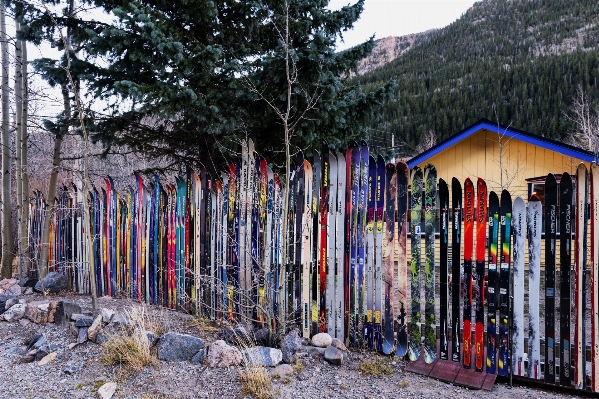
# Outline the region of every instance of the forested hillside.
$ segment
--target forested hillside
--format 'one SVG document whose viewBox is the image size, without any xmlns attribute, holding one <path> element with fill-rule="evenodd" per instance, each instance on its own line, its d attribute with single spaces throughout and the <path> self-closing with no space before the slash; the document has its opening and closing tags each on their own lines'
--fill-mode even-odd
<svg viewBox="0 0 599 399">
<path fill-rule="evenodd" d="M 383 67 L 354 78 L 354 82 L 367 90 L 380 86 L 394 77 L 398 84 L 394 100 L 382 109 L 382 122 L 370 124 L 371 144 L 390 147 L 392 133 L 398 141 L 407 143 L 402 152 L 410 154 L 428 132 L 434 132 L 438 141 L 444 139 L 480 119 L 485 118 L 555 139 L 565 139 L 575 129 L 567 114 L 578 85 L 582 86 L 595 106 L 599 105 L 599 90 L 597 86 L 599 71 L 599 3 L 595 0 L 487 0 L 477 3 L 458 20 L 445 28 L 429 33 L 422 42 Z"/>
</svg>

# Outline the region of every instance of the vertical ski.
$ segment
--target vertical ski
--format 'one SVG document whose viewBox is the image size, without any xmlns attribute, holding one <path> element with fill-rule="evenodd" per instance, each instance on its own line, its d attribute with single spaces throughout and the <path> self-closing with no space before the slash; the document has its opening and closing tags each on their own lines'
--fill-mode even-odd
<svg viewBox="0 0 599 399">
<path fill-rule="evenodd" d="M 460 362 L 460 344 L 461 340 L 460 329 L 460 308 L 461 256 L 461 251 L 462 217 L 463 213 L 462 208 L 462 187 L 460 181 L 454 177 L 452 179 L 452 199 L 453 217 L 452 240 L 451 271 L 452 275 L 451 280 L 451 300 L 452 306 L 451 313 L 452 345 L 452 361 L 456 362 Z"/>
<path fill-rule="evenodd" d="M 471 368 L 472 349 L 471 340 L 472 330 L 471 326 L 472 308 L 472 282 L 472 263 L 473 241 L 474 215 L 474 188 L 471 179 L 467 178 L 464 185 L 465 197 L 464 245 L 464 261 L 463 284 L 463 354 L 463 364 L 464 368 Z"/>
<path fill-rule="evenodd" d="M 444 360 L 448 360 L 448 341 L 447 337 L 448 319 L 448 255 L 449 217 L 449 192 L 447 183 L 443 179 L 439 179 L 440 227 L 440 281 L 439 285 L 440 291 L 440 335 L 439 339 L 440 345 L 440 358 Z"/>
<path fill-rule="evenodd" d="M 572 231 L 574 214 L 571 176 L 565 171 L 561 177 L 559 186 L 560 220 L 560 385 L 565 386 L 571 385 L 571 289 L 571 263 Z"/>
<path fill-rule="evenodd" d="M 556 180 L 553 174 L 549 174 L 546 179 L 545 184 L 545 290 L 545 363 L 544 374 L 545 382 L 553 384 L 555 381 L 555 318 L 555 271 L 557 224 L 557 185 Z"/>
<path fill-rule="evenodd" d="M 419 359 L 421 354 L 422 339 L 421 326 L 421 302 L 420 298 L 421 290 L 420 278 L 421 258 L 421 230 L 422 194 L 422 170 L 417 165 L 411 169 L 411 211 L 410 216 L 411 226 L 411 253 L 410 272 L 411 294 L 411 316 L 409 320 L 409 342 L 408 353 L 410 361 L 415 361 Z"/>
<path fill-rule="evenodd" d="M 382 346 L 383 354 L 390 355 L 395 348 L 394 327 L 394 251 L 394 237 L 395 201 L 397 193 L 397 177 L 396 168 L 393 163 L 388 163 L 385 168 L 385 176 L 384 181 L 381 175 L 377 173 L 376 201 L 377 207 L 377 243 L 382 239 L 384 240 L 383 244 L 384 257 L 381 261 L 378 249 L 377 253 L 377 274 L 384 273 L 383 277 L 385 290 L 384 295 L 384 340 Z M 384 271 L 379 267 L 382 260 Z M 384 221 L 384 239 L 383 237 L 383 219 Z M 377 166 L 377 172 L 381 169 Z M 383 212 L 383 204 L 385 207 Z"/>
<path fill-rule="evenodd" d="M 336 243 L 335 250 L 336 254 L 335 259 L 336 274 L 335 291 L 336 321 L 336 325 L 335 336 L 343 342 L 345 339 L 345 324 L 344 320 L 345 308 L 345 301 L 344 297 L 345 287 L 345 259 L 344 255 L 345 247 L 345 197 L 346 175 L 346 161 L 344 155 L 340 152 L 337 156 L 337 169 L 338 175 L 337 179 L 336 210 Z"/>
<path fill-rule="evenodd" d="M 475 365 L 475 371 L 483 372 L 484 344 L 484 292 L 483 287 L 485 275 L 485 263 L 487 208 L 487 187 L 484 179 L 478 178 L 477 183 L 477 205 L 476 260 L 476 278 L 473 282 L 475 294 L 475 343 L 474 347 Z"/>
<path fill-rule="evenodd" d="M 369 156 L 369 173 L 368 178 L 367 201 L 366 241 L 366 276 L 365 280 L 366 306 L 366 321 L 363 335 L 369 350 L 374 349 L 374 325 L 373 321 L 374 299 L 374 280 L 375 248 L 374 236 L 375 222 L 376 184 L 376 162 L 373 156 Z"/>
<path fill-rule="evenodd" d="M 435 222 L 437 206 L 437 172 L 435 167 L 431 164 L 427 164 L 424 169 L 425 189 L 425 294 L 425 328 L 424 351 L 424 359 L 427 364 L 433 363 L 436 359 L 436 330 L 435 307 Z"/>
<path fill-rule="evenodd" d="M 590 166 L 590 197 L 591 239 L 590 243 L 591 251 L 590 271 L 591 279 L 591 336 L 592 358 L 591 383 L 591 388 L 593 392 L 599 392 L 599 321 L 599 294 L 598 290 L 599 276 L 599 254 L 597 253 L 599 250 L 599 166 L 593 161 Z"/>
<path fill-rule="evenodd" d="M 514 298 L 519 299 L 514 301 L 513 311 L 512 346 L 512 366 L 513 374 L 519 376 L 524 376 L 525 372 L 524 367 L 524 301 L 517 298 L 524 298 L 524 246 L 526 226 L 526 207 L 524 201 L 521 197 L 516 197 L 513 203 L 513 230 L 514 240 L 513 263 L 513 282 Z"/>
<path fill-rule="evenodd" d="M 394 293 L 397 292 L 398 298 L 397 297 L 398 308 L 394 309 L 395 300 L 389 303 L 391 310 L 396 312 L 398 324 L 396 356 L 404 357 L 408 350 L 407 317 L 408 304 L 407 300 L 408 296 L 408 274 L 407 251 L 407 236 L 408 226 L 407 222 L 408 206 L 408 178 L 409 170 L 407 164 L 403 162 L 396 163 L 397 199 L 397 220 L 398 226 L 397 230 L 398 236 L 397 240 L 398 246 L 398 268 L 397 289 L 390 292 Z M 390 340 L 392 332 L 387 331 L 388 323 L 385 326 L 385 339 Z M 391 217 L 385 212 L 386 219 L 395 220 Z"/>
<path fill-rule="evenodd" d="M 588 184 L 588 170 L 582 162 L 577 168 L 576 177 L 576 221 L 575 244 L 576 248 L 575 257 L 575 295 L 574 302 L 576 310 L 575 318 L 575 355 L 574 364 L 575 368 L 574 383 L 578 389 L 586 389 L 586 346 L 585 323 L 586 299 L 585 291 L 586 281 L 587 231 L 587 224 L 588 216 L 587 212 Z"/>
<path fill-rule="evenodd" d="M 510 262 L 511 240 L 511 229 L 512 203 L 510 193 L 506 190 L 502 190 L 500 202 L 500 238 L 498 247 L 500 251 L 499 293 L 500 333 L 498 363 L 498 375 L 507 376 L 510 363 L 509 358 L 510 339 L 509 335 L 510 315 Z"/>
<path fill-rule="evenodd" d="M 540 345 L 539 314 L 540 265 L 541 243 L 542 209 L 541 203 L 536 195 L 532 195 L 529 201 L 528 208 L 528 220 L 529 264 L 529 282 L 528 286 L 529 294 L 529 317 L 528 364 L 527 377 L 534 379 L 540 379 Z"/>
</svg>

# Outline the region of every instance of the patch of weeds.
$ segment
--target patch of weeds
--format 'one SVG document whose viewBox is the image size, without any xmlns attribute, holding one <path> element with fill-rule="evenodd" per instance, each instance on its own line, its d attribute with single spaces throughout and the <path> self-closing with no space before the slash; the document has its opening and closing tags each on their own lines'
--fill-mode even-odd
<svg viewBox="0 0 599 399">
<path fill-rule="evenodd" d="M 304 364 L 301 360 L 297 359 L 294 365 L 295 370 L 298 374 L 299 373 L 304 369 Z"/>
<path fill-rule="evenodd" d="M 365 360 L 361 362 L 359 366 L 359 370 L 363 373 L 367 375 L 378 376 L 389 375 L 393 374 L 393 369 L 389 366 L 388 361 L 381 359 L 375 359 L 371 360 Z"/>
<path fill-rule="evenodd" d="M 92 383 L 93 390 L 97 390 L 103 386 L 106 382 L 105 380 L 97 380 Z"/>
<path fill-rule="evenodd" d="M 189 320 L 186 323 L 187 326 L 196 328 L 202 332 L 217 332 L 221 329 L 217 322 L 212 320 L 211 319 L 200 314 L 195 315 Z"/>
<path fill-rule="evenodd" d="M 406 388 L 410 385 L 409 381 L 405 380 L 404 380 L 399 383 L 399 388 Z"/>
<path fill-rule="evenodd" d="M 147 334 L 147 331 L 154 331 L 155 324 L 149 318 L 146 308 L 142 306 L 133 306 L 126 314 L 132 325 L 131 329 L 122 329 L 108 334 L 107 341 L 102 344 L 104 352 L 100 360 L 107 365 L 120 365 L 125 367 L 123 371 L 130 372 L 137 372 L 143 367 L 156 364 L 157 360 L 151 349 Z"/>
<path fill-rule="evenodd" d="M 345 390 L 349 389 L 349 387 L 347 385 L 343 384 L 342 383 L 339 387 L 340 389 Z"/>
<path fill-rule="evenodd" d="M 85 385 L 86 384 L 80 383 L 78 384 L 77 384 L 75 388 L 78 389 L 83 389 Z"/>
<path fill-rule="evenodd" d="M 272 390 L 272 381 L 270 376 L 264 367 L 256 366 L 248 366 L 241 371 L 239 376 L 241 383 L 243 393 L 253 396 L 258 399 L 270 399 L 274 397 Z"/>
</svg>

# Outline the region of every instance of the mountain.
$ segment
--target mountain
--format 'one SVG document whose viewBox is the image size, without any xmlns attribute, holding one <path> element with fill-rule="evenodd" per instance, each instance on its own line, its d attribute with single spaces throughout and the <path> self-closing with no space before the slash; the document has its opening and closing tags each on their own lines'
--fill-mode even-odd
<svg viewBox="0 0 599 399">
<path fill-rule="evenodd" d="M 566 140 L 575 129 L 572 121 L 568 118 L 570 105 L 579 85 L 584 89 L 595 107 L 599 107 L 599 89 L 596 82 L 599 72 L 599 3 L 595 0 L 486 0 L 476 3 L 459 19 L 445 28 L 400 38 L 385 38 L 378 42 L 373 56 L 363 62 L 357 76 L 353 77 L 352 82 L 368 90 L 381 86 L 391 79 L 396 79 L 398 84 L 394 101 L 384 106 L 377 118 L 372 117 L 370 140 L 373 147 L 383 150 L 391 146 L 391 137 L 402 146 L 404 155 L 416 152 L 416 147 L 431 134 L 439 141 L 484 118 L 558 140 Z M 377 68 L 386 59 L 393 60 Z"/>
</svg>

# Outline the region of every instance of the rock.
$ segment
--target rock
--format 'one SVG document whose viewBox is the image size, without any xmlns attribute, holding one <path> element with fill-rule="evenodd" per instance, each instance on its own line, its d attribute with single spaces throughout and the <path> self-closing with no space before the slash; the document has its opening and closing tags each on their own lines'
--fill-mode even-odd
<svg viewBox="0 0 599 399">
<path fill-rule="evenodd" d="M 199 365 L 203 364 L 206 359 L 206 349 L 202 349 L 192 357 L 191 362 L 191 363 L 195 365 Z"/>
<path fill-rule="evenodd" d="M 16 284 L 5 290 L 5 295 L 9 295 L 20 296 L 22 293 L 21 287 L 17 284 Z"/>
<path fill-rule="evenodd" d="M 42 366 L 47 364 L 51 362 L 56 358 L 57 354 L 57 352 L 53 352 L 51 353 L 50 353 L 44 357 L 39 361 L 38 366 Z"/>
<path fill-rule="evenodd" d="M 62 370 L 65 374 L 72 375 L 78 372 L 82 367 L 83 366 L 79 363 L 74 362 L 70 361 L 65 364 L 62 368 Z"/>
<path fill-rule="evenodd" d="M 2 314 L 5 312 L 6 308 L 6 302 L 11 299 L 15 299 L 17 298 L 13 295 L 7 295 L 4 294 L 0 295 L 0 314 Z"/>
<path fill-rule="evenodd" d="M 279 349 L 260 346 L 255 346 L 257 347 L 252 347 L 245 350 L 243 352 L 247 364 L 253 366 L 274 367 L 278 365 L 282 360 L 282 353 Z"/>
<path fill-rule="evenodd" d="M 79 315 L 76 320 L 75 325 L 77 327 L 87 327 L 91 326 L 94 321 L 94 318 L 86 315 Z"/>
<path fill-rule="evenodd" d="M 276 376 L 283 377 L 294 373 L 294 369 L 291 365 L 287 364 L 281 364 L 274 368 L 274 369 L 271 373 L 272 376 Z"/>
<path fill-rule="evenodd" d="M 229 343 L 236 345 L 247 345 L 253 343 L 254 339 L 253 326 L 250 324 L 239 323 L 233 328 L 225 328 L 219 332 L 219 337 L 223 340 Z"/>
<path fill-rule="evenodd" d="M 79 328 L 75 326 L 75 323 L 71 322 L 69 324 L 69 329 L 75 338 L 79 336 Z"/>
<path fill-rule="evenodd" d="M 120 312 L 116 312 L 113 316 L 110 324 L 114 326 L 114 327 L 118 327 L 127 329 L 132 328 L 133 324 L 128 317 L 124 314 Z"/>
<path fill-rule="evenodd" d="M 39 324 L 46 324 L 48 317 L 48 310 L 49 302 L 37 301 L 28 303 L 25 315 L 30 321 Z"/>
<path fill-rule="evenodd" d="M 36 334 L 28 340 L 27 344 L 27 350 L 31 350 L 30 349 L 35 347 L 36 349 L 45 344 L 46 344 L 47 340 L 45 336 L 41 334 Z M 39 344 L 37 343 L 40 342 Z"/>
<path fill-rule="evenodd" d="M 320 333 L 315 335 L 314 335 L 311 340 L 312 345 L 318 347 L 326 348 L 327 346 L 331 345 L 332 341 L 332 337 L 327 333 Z"/>
<path fill-rule="evenodd" d="M 102 321 L 105 323 L 109 323 L 111 322 L 114 315 L 115 315 L 115 311 L 105 308 L 101 308 L 100 310 L 100 314 L 102 317 Z"/>
<path fill-rule="evenodd" d="M 343 342 L 337 338 L 333 338 L 332 341 L 331 346 L 332 346 L 342 351 L 347 351 L 347 349 Z"/>
<path fill-rule="evenodd" d="M 55 323 L 56 313 L 58 309 L 59 301 L 52 301 L 49 303 L 48 310 L 48 322 L 50 323 Z"/>
<path fill-rule="evenodd" d="M 325 350 L 325 348 L 318 347 L 312 346 L 302 346 L 301 351 L 309 354 L 313 356 L 320 356 L 324 354 Z"/>
<path fill-rule="evenodd" d="M 16 304 L 20 303 L 19 302 L 19 300 L 15 297 L 10 297 L 5 303 L 5 309 L 6 311 Z"/>
<path fill-rule="evenodd" d="M 26 354 L 19 359 L 19 363 L 30 363 L 34 361 L 35 361 L 36 356 L 34 355 L 32 355 Z"/>
<path fill-rule="evenodd" d="M 26 309 L 26 305 L 20 304 L 16 304 L 12 306 L 4 313 L 2 315 L 7 322 L 16 321 L 20 320 L 24 316 Z"/>
<path fill-rule="evenodd" d="M 51 345 L 44 345 L 38 348 L 36 353 L 35 356 L 37 361 L 41 361 L 44 357 L 53 352 L 57 352 L 59 349 L 58 345 L 54 344 L 49 344 Z"/>
<path fill-rule="evenodd" d="M 342 351 L 331 345 L 329 345 L 326 349 L 324 355 L 324 359 L 328 362 L 334 365 L 341 365 L 343 361 L 343 355 Z"/>
<path fill-rule="evenodd" d="M 76 342 L 74 343 L 72 343 L 68 345 L 68 349 L 71 350 L 79 344 Z"/>
<path fill-rule="evenodd" d="M 93 342 L 95 342 L 98 332 L 102 329 L 103 325 L 102 323 L 103 321 L 103 315 L 99 314 L 88 329 L 87 333 L 88 335 L 88 339 Z"/>
<path fill-rule="evenodd" d="M 211 368 L 222 368 L 241 364 L 242 360 L 242 354 L 236 347 L 228 345 L 224 340 L 217 340 L 208 346 L 206 356 L 206 360 Z"/>
<path fill-rule="evenodd" d="M 86 342 L 88 338 L 88 327 L 80 327 L 79 330 L 78 334 L 77 343 L 80 344 Z"/>
<path fill-rule="evenodd" d="M 73 302 L 63 301 L 58 302 L 54 316 L 54 322 L 60 326 L 65 327 L 70 320 L 73 314 L 81 314 L 81 306 Z"/>
<path fill-rule="evenodd" d="M 6 290 L 13 286 L 18 284 L 18 280 L 10 278 L 11 279 L 4 279 L 0 281 L 0 289 Z"/>
<path fill-rule="evenodd" d="M 33 293 L 33 288 L 29 287 L 24 291 L 23 295 L 32 295 Z"/>
<path fill-rule="evenodd" d="M 256 344 L 263 345 L 268 345 L 269 343 L 270 331 L 266 328 L 262 328 L 255 331 L 254 335 L 254 339 L 256 343 Z"/>
<path fill-rule="evenodd" d="M 198 351 L 204 347 L 204 342 L 202 339 L 186 334 L 179 334 L 172 332 L 168 332 L 161 337 L 156 345 L 158 357 L 161 360 L 174 361 L 186 361 L 193 357 Z"/>
<path fill-rule="evenodd" d="M 99 398 L 102 399 L 111 399 L 115 392 L 117 387 L 117 384 L 113 382 L 109 382 L 107 383 L 106 383 L 100 387 L 97 393 Z"/>
<path fill-rule="evenodd" d="M 302 340 L 299 335 L 297 330 L 293 330 L 284 337 L 281 341 L 280 345 L 282 353 L 282 358 L 283 362 L 288 363 L 293 363 L 297 360 L 295 354 L 302 346 Z"/>
<path fill-rule="evenodd" d="M 50 272 L 40 281 L 37 282 L 34 288 L 36 291 L 41 292 L 42 290 L 42 282 L 43 284 L 43 288 L 48 292 L 54 293 L 58 293 L 62 290 L 68 289 L 68 281 L 65 275 L 58 272 Z"/>
<path fill-rule="evenodd" d="M 22 287 L 32 288 L 35 287 L 35 286 L 38 281 L 38 279 L 32 278 L 28 278 L 26 277 L 19 280 L 18 285 Z"/>
<path fill-rule="evenodd" d="M 23 318 L 19 320 L 19 324 L 23 327 L 24 327 L 30 324 L 31 322 L 27 319 Z"/>
</svg>

